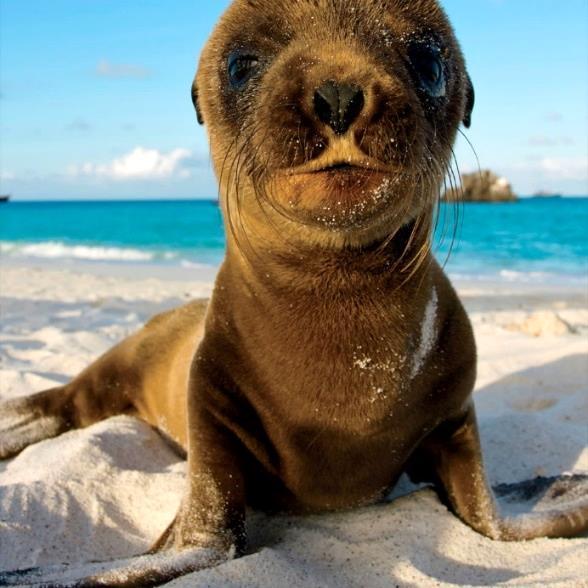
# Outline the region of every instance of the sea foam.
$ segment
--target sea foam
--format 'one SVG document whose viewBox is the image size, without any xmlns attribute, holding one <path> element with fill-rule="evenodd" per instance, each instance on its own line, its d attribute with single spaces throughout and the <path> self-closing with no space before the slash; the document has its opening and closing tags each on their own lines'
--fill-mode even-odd
<svg viewBox="0 0 588 588">
<path fill-rule="evenodd" d="M 46 259 L 72 259 L 96 261 L 116 261 L 145 262 L 154 260 L 156 254 L 132 248 L 125 248 L 82 245 L 68 245 L 62 242 L 54 241 L 45 241 L 47 242 L 31 243 L 0 242 L 0 254 L 12 257 L 26 257 Z"/>
</svg>

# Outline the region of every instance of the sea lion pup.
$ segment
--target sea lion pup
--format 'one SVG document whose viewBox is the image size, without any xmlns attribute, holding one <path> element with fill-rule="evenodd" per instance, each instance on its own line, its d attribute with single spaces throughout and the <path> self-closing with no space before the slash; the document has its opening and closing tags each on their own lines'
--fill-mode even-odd
<svg viewBox="0 0 588 588">
<path fill-rule="evenodd" d="M 245 506 L 292 512 L 326 512 L 375 502 L 385 496 L 403 471 L 434 484 L 445 503 L 471 528 L 496 540 L 512 540 L 575 535 L 588 527 L 588 504 L 514 519 L 500 516 L 485 476 L 472 397 L 477 362 L 472 330 L 456 294 L 429 252 L 434 213 L 460 122 L 468 126 L 474 99 L 462 55 L 446 16 L 435 0 L 234 0 L 204 49 L 193 92 L 199 117 L 208 127 L 227 231 L 227 250 L 209 306 L 196 302 L 154 318 L 145 328 L 107 353 L 68 385 L 3 405 L 0 456 L 6 458 L 38 440 L 121 413 L 137 414 L 169 435 L 188 451 L 188 485 L 180 512 L 150 555 L 75 585 L 146 586 L 211 565 L 243 551 Z M 43 579 L 42 571 L 0 576 L 4 584 Z"/>
</svg>

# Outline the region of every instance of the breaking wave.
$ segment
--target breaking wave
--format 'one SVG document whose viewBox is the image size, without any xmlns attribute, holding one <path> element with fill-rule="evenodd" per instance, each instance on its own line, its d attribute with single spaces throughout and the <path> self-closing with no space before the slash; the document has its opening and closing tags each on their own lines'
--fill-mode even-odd
<svg viewBox="0 0 588 588">
<path fill-rule="evenodd" d="M 81 245 L 70 245 L 56 240 L 36 243 L 24 242 L 0 242 L 0 254 L 11 257 L 24 258 L 51 259 L 72 259 L 93 261 L 149 262 L 153 261 L 158 257 L 156 253 L 138 249 L 101 246 Z"/>
</svg>

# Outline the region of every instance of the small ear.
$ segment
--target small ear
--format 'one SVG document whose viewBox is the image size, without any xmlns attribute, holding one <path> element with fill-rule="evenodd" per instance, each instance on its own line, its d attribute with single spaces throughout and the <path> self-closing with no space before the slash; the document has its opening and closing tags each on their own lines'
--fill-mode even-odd
<svg viewBox="0 0 588 588">
<path fill-rule="evenodd" d="M 466 102 L 463 123 L 466 128 L 470 128 L 472 119 L 472 113 L 474 108 L 475 102 L 475 91 L 470 77 L 466 72 Z"/>
<path fill-rule="evenodd" d="M 197 119 L 199 124 L 204 125 L 204 120 L 199 106 L 198 97 L 198 91 L 197 86 L 195 80 L 192 85 L 191 92 L 192 100 L 196 113 Z"/>
</svg>

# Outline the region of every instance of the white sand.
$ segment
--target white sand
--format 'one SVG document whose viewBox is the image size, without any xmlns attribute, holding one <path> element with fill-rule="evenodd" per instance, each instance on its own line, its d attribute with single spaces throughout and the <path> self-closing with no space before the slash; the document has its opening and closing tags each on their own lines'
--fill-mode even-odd
<svg viewBox="0 0 588 588">
<path fill-rule="evenodd" d="M 339 515 L 299 518 L 253 516 L 250 521 L 251 555 L 173 582 L 172 586 L 295 588 L 301 587 L 480 586 L 588 586 L 588 539 L 544 540 L 515 544 L 493 542 L 471 531 L 444 508 L 431 490 L 421 490 L 388 503 Z M 32 446 L 10 461 L 0 463 L 0 571 L 66 562 L 83 565 L 88 561 L 128 557 L 143 552 L 173 519 L 182 492 L 185 467 L 152 430 L 137 420 L 121 417 Z M 588 305 L 584 291 L 468 284 L 460 289 L 475 325 L 480 357 L 476 397 L 489 476 L 493 485 L 566 472 L 588 472 Z M 1 316 L 0 363 L 0 400 L 22 395 L 64 382 L 154 313 L 210 292 L 210 275 L 188 281 L 169 275 L 162 279 L 128 279 L 132 270 L 102 266 L 89 270 L 6 266 L 0 269 Z"/>
</svg>

